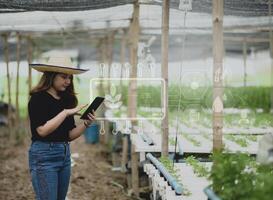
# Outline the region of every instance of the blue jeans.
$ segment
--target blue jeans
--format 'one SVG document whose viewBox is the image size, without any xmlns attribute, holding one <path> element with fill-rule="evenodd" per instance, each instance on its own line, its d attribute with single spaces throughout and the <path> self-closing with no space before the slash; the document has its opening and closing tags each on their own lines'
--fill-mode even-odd
<svg viewBox="0 0 273 200">
<path fill-rule="evenodd" d="M 70 150 L 69 143 L 65 142 L 48 142 L 34 141 L 31 145 L 29 152 L 29 163 L 30 171 L 32 179 L 32 183 L 36 196 L 36 200 L 65 200 L 66 195 L 68 190 L 71 168 Z"/>
</svg>

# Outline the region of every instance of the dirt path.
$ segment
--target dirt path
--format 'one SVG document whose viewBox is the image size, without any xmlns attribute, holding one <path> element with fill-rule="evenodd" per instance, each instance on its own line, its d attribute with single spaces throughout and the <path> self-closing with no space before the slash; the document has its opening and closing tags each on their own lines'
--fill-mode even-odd
<svg viewBox="0 0 273 200">
<path fill-rule="evenodd" d="M 76 141 L 72 142 L 71 147 L 73 156 L 74 164 L 72 172 L 70 187 L 68 197 L 69 200 L 106 200 L 111 199 L 124 200 L 131 199 L 123 193 L 121 188 L 118 187 L 116 183 L 123 185 L 125 184 L 123 174 L 111 171 L 111 166 L 107 160 L 107 155 L 101 145 L 97 145 L 85 144 L 83 136 Z M 0 200 L 30 200 L 34 199 L 30 177 L 28 170 L 28 159 L 27 155 L 29 143 L 29 140 L 22 145 L 16 146 L 12 146 L 8 144 L 6 137 L 1 136 L 0 132 Z"/>
</svg>

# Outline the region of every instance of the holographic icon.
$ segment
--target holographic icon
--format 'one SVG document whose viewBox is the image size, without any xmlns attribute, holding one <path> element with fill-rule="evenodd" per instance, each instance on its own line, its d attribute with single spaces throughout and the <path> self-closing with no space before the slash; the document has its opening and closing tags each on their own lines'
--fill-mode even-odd
<svg viewBox="0 0 273 200">
<path fill-rule="evenodd" d="M 143 78 L 143 74 L 144 64 L 140 62 L 140 63 L 137 64 L 137 77 L 141 78 L 142 76 Z"/>
<path fill-rule="evenodd" d="M 238 122 L 239 125 L 242 126 L 248 126 L 252 123 L 251 122 L 248 116 L 248 111 L 246 110 L 242 110 L 240 113 L 240 118 Z"/>
<path fill-rule="evenodd" d="M 130 120 L 126 120 L 126 123 L 124 131 L 125 134 L 130 134 L 131 132 L 132 125 Z"/>
<path fill-rule="evenodd" d="M 215 71 L 214 78 L 214 82 L 218 82 L 217 83 L 223 80 L 223 75 L 222 70 L 223 69 L 219 68 Z"/>
<path fill-rule="evenodd" d="M 130 77 L 130 70 L 131 66 L 130 63 L 126 62 L 124 65 L 124 73 L 123 77 L 128 78 Z"/>
<path fill-rule="evenodd" d="M 219 96 L 217 96 L 214 101 L 213 104 L 212 108 L 214 112 L 219 113 L 221 113 L 223 110 L 223 103 Z"/>
<path fill-rule="evenodd" d="M 196 111 L 198 110 L 192 109 L 189 111 L 189 120 L 191 124 L 195 124 L 199 122 L 200 118 L 200 112 Z"/>
<path fill-rule="evenodd" d="M 106 77 L 106 69 L 107 67 L 105 63 L 100 63 L 99 66 L 99 73 L 100 77 Z"/>
<path fill-rule="evenodd" d="M 104 121 L 101 121 L 100 124 L 100 134 L 103 135 L 105 134 Z"/>
<path fill-rule="evenodd" d="M 118 132 L 117 129 L 113 128 L 112 133 L 113 135 L 117 135 Z"/>
<path fill-rule="evenodd" d="M 150 70 L 151 76 L 151 77 L 155 77 L 155 59 L 152 55 L 150 49 L 148 49 L 147 52 L 146 61 Z"/>
<path fill-rule="evenodd" d="M 119 73 L 120 65 L 117 63 L 113 63 L 112 66 L 112 70 L 113 74 L 112 72 L 114 78 L 119 78 Z"/>
<path fill-rule="evenodd" d="M 143 134 L 143 125 L 142 121 L 139 121 L 139 123 L 137 133 L 139 134 Z"/>
<path fill-rule="evenodd" d="M 116 88 L 114 84 L 111 84 L 110 91 L 111 91 L 110 93 L 112 94 L 107 94 L 105 95 L 105 99 L 104 103 L 107 108 L 111 109 L 115 109 L 119 108 L 122 104 L 121 100 L 120 102 L 122 96 L 121 94 L 117 94 Z"/>
<path fill-rule="evenodd" d="M 199 83 L 195 81 L 191 82 L 191 86 L 190 84 L 191 89 L 195 90 L 199 88 Z"/>
</svg>

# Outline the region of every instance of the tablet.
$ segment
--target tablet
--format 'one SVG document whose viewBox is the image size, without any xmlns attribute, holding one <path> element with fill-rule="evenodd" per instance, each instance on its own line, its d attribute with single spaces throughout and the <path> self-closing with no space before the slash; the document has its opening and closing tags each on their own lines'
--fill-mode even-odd
<svg viewBox="0 0 273 200">
<path fill-rule="evenodd" d="M 96 97 L 93 101 L 85 111 L 80 118 L 81 119 L 88 119 L 87 115 L 88 113 L 92 113 L 92 110 L 96 111 L 99 106 L 101 105 L 104 100 L 104 97 Z"/>
</svg>

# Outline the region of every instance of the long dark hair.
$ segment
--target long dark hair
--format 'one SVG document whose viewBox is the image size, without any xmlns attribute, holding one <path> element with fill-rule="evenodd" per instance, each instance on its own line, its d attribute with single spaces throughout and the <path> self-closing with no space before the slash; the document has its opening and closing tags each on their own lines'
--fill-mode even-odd
<svg viewBox="0 0 273 200">
<path fill-rule="evenodd" d="M 75 108 L 73 107 L 77 106 L 78 102 L 74 88 L 73 79 L 73 75 L 71 75 L 71 82 L 69 86 L 67 87 L 65 91 L 61 92 L 59 92 L 59 94 L 66 108 Z M 35 93 L 45 91 L 49 89 L 53 84 L 53 81 L 56 76 L 59 73 L 53 72 L 44 72 L 37 85 L 30 91 L 30 95 L 32 95 Z"/>
</svg>

